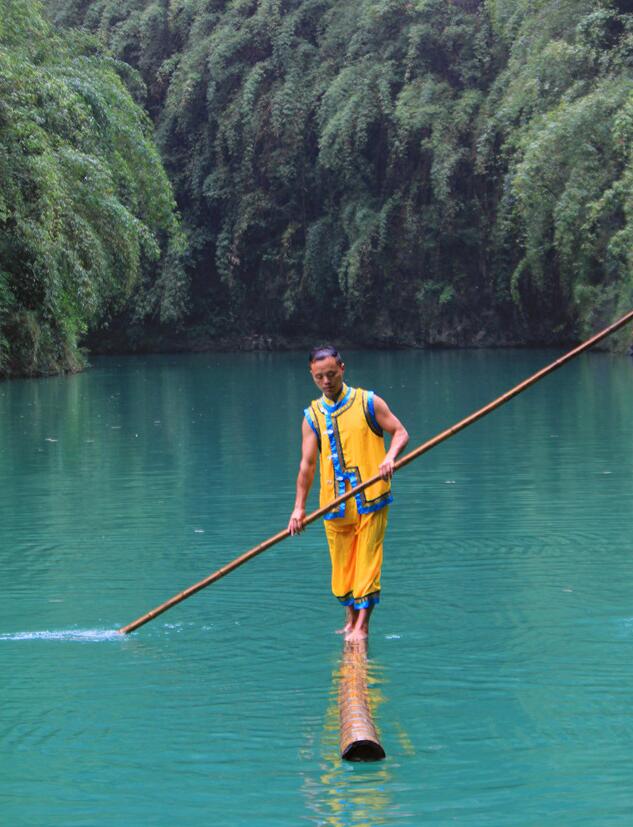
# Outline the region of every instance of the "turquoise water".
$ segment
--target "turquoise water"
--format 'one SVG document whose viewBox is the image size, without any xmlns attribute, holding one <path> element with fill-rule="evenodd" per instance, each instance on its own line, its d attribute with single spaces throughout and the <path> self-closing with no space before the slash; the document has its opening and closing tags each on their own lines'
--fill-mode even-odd
<svg viewBox="0 0 633 827">
<path fill-rule="evenodd" d="M 96 359 L 91 371 L 72 377 L 0 384 L 0 560 L 3 584 L 0 605 L 0 822 L 9 825 L 333 825 L 467 825 L 471 827 L 628 827 L 633 821 L 632 719 L 633 683 L 633 360 L 601 354 L 586 355 L 398 474 L 387 540 L 382 602 L 374 615 L 369 668 L 372 702 L 388 760 L 374 765 L 343 764 L 338 757 L 337 694 L 342 641 L 332 633 L 341 615 L 328 591 L 328 562 L 321 525 L 277 546 L 125 639 L 112 632 L 285 526 L 293 501 L 302 407 L 314 396 L 302 354 L 202 355 Z M 473 411 L 559 355 L 552 351 L 348 352 L 348 380 L 383 394 L 411 431 L 411 448 Z"/>
</svg>

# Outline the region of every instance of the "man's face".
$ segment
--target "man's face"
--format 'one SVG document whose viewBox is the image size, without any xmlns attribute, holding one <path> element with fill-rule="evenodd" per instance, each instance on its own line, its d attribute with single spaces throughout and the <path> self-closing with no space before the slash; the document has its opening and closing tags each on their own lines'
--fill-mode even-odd
<svg viewBox="0 0 633 827">
<path fill-rule="evenodd" d="M 344 364 L 338 364 L 335 358 L 330 356 L 311 362 L 310 370 L 313 380 L 317 386 L 325 396 L 331 399 L 336 399 L 341 390 L 343 384 L 344 370 Z"/>
</svg>

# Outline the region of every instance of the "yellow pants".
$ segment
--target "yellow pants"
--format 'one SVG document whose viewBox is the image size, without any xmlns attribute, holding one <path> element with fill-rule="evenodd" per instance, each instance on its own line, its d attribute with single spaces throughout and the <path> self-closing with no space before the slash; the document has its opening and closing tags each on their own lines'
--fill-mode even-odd
<svg viewBox="0 0 633 827">
<path fill-rule="evenodd" d="M 346 503 L 346 513 L 343 518 L 328 520 L 324 522 L 332 565 L 332 592 L 344 606 L 352 606 L 356 609 L 367 608 L 379 602 L 381 568 L 383 556 L 383 542 L 387 524 L 388 506 L 372 513 L 359 515 L 353 498 Z"/>
</svg>

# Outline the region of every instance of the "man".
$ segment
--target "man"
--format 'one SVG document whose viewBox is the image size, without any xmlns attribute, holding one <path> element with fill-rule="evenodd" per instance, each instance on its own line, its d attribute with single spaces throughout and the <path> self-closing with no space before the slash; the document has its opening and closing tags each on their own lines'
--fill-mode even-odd
<svg viewBox="0 0 633 827">
<path fill-rule="evenodd" d="M 408 442 L 408 432 L 382 399 L 370 391 L 348 387 L 344 381 L 345 365 L 335 347 L 323 346 L 312 350 L 309 357 L 310 373 L 322 396 L 305 409 L 302 427 L 302 454 L 296 486 L 296 500 L 287 528 L 293 536 L 303 529 L 306 502 L 314 477 L 318 456 L 320 452 L 320 505 L 325 505 L 362 482 L 378 474 L 382 478 L 326 515 L 325 528 L 332 564 L 332 592 L 346 608 L 346 621 L 343 630 L 347 641 L 357 642 L 367 638 L 371 613 L 380 596 L 380 577 L 388 509 L 391 502 L 390 484 L 396 458 Z M 383 431 L 392 435 L 389 450 L 385 451 Z"/>
</svg>

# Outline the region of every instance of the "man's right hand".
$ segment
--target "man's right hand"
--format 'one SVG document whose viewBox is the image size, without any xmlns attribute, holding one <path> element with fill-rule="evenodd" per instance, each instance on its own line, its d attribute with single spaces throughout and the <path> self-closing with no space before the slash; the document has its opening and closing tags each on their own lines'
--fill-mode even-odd
<svg viewBox="0 0 633 827">
<path fill-rule="evenodd" d="M 288 530 L 292 536 L 298 534 L 304 529 L 305 509 L 301 508 L 295 508 L 291 515 L 288 526 Z"/>
</svg>

